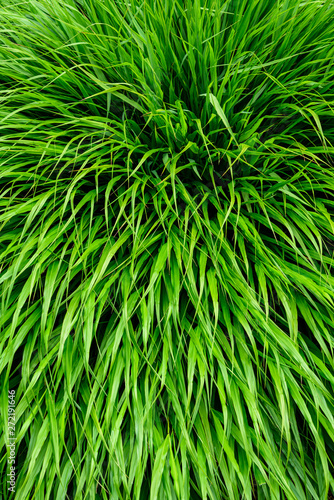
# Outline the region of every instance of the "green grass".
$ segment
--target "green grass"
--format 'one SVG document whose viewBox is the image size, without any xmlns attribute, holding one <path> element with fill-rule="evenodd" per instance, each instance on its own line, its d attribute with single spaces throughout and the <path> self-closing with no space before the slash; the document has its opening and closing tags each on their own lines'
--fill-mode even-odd
<svg viewBox="0 0 334 500">
<path fill-rule="evenodd" d="M 334 490 L 334 253 L 334 5 L 332 1 L 170 0 L 121 1 L 111 0 L 2 0 L 0 10 L 0 275 L 1 477 L 1 498 L 11 498 L 7 488 L 7 390 L 16 389 L 16 499 L 117 500 L 250 500 L 254 499 L 327 500 Z"/>
</svg>

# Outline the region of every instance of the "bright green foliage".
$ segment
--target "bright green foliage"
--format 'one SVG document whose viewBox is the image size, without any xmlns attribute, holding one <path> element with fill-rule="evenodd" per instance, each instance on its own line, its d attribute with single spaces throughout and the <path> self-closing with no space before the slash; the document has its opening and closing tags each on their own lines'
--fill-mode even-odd
<svg viewBox="0 0 334 500">
<path fill-rule="evenodd" d="M 250 499 L 327 500 L 334 489 L 334 277 L 333 273 L 334 227 L 334 5 L 332 0 L 230 0 L 219 2 L 215 0 L 76 0 L 2 0 L 0 10 L 0 279 L 1 475 L 7 477 L 7 390 L 16 389 L 17 499 L 190 500 Z M 4 479 L 0 496 L 9 498 Z"/>
</svg>

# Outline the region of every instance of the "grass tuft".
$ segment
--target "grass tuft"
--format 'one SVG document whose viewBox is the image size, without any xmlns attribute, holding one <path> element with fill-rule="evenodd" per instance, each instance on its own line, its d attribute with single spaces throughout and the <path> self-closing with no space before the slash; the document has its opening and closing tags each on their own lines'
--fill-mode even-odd
<svg viewBox="0 0 334 500">
<path fill-rule="evenodd" d="M 334 5 L 332 1 L 284 1 L 132 0 L 29 0 L 22 2 L 2 0 L 0 10 L 0 308 L 1 446 L 3 453 L 0 468 L 3 479 L 0 496 L 11 498 L 7 485 L 8 389 L 16 390 L 16 497 L 21 499 L 128 500 L 262 500 L 328 500 L 334 492 L 334 278 L 333 274 L 334 228 Z"/>
</svg>

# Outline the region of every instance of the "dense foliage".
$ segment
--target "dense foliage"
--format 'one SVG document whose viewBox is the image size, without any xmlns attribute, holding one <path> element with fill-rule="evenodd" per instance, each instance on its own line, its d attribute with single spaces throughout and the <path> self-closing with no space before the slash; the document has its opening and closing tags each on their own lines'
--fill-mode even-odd
<svg viewBox="0 0 334 500">
<path fill-rule="evenodd" d="M 327 500 L 334 489 L 334 278 L 333 274 L 334 224 L 334 5 L 332 1 L 170 0 L 25 0 L 2 0 L 0 10 L 0 301 L 1 450 L 1 475 L 6 478 L 8 464 L 6 458 L 8 389 L 16 389 L 16 495 L 18 499 L 188 500 L 252 499 Z M 10 498 L 4 479 L 0 496 Z"/>
</svg>

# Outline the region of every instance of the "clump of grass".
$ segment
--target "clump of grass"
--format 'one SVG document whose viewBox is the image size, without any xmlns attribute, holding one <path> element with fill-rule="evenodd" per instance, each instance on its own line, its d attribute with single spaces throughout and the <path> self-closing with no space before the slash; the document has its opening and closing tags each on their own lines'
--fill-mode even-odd
<svg viewBox="0 0 334 500">
<path fill-rule="evenodd" d="M 4 451 L 8 440 L 6 390 L 16 389 L 17 498 L 60 499 L 265 499 L 326 500 L 334 488 L 333 346 L 334 300 L 333 258 L 334 8 L 333 1 L 185 1 L 40 0 L 17 3 L 6 0 L 1 5 L 0 58 L 0 221 L 1 315 L 0 369 L 2 393 L 2 423 L 1 446 Z M 1 462 L 2 478 L 8 473 L 5 453 Z M 2 494 L 8 496 L 5 481 Z"/>
</svg>

